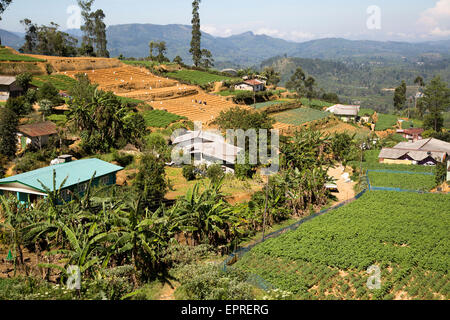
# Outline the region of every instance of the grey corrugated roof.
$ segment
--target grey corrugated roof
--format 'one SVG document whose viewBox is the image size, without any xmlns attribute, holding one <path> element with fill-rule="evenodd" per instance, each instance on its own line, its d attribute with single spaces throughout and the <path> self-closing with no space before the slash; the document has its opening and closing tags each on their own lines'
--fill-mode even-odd
<svg viewBox="0 0 450 320">
<path fill-rule="evenodd" d="M 440 140 L 432 138 L 420 140 L 413 142 L 401 142 L 394 147 L 396 149 L 403 149 L 415 151 L 424 151 L 441 152 L 445 152 L 450 155 L 450 143 Z"/>
<path fill-rule="evenodd" d="M 16 81 L 16 77 L 6 76 L 0 76 L 0 85 L 8 85 L 8 86 L 12 84 Z"/>
</svg>

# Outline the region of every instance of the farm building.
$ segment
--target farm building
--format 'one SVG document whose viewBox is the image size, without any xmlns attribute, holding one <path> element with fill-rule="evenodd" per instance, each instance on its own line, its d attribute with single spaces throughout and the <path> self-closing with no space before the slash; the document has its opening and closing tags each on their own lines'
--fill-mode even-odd
<svg viewBox="0 0 450 320">
<path fill-rule="evenodd" d="M 439 162 L 445 162 L 450 154 L 450 143 L 432 138 L 421 140 L 413 142 L 402 142 L 398 144 L 393 148 L 383 148 L 379 155 L 379 163 L 402 164 L 436 165 Z"/>
<path fill-rule="evenodd" d="M 41 148 L 47 144 L 48 144 L 50 137 L 57 134 L 57 126 L 52 122 L 49 121 L 45 122 L 19 126 L 17 135 L 19 145 L 22 150 L 26 149 L 30 145 L 35 148 Z"/>
<path fill-rule="evenodd" d="M 55 191 L 54 188 L 61 188 L 61 196 L 63 201 L 70 201 L 73 194 L 83 195 L 87 189 L 90 179 L 94 177 L 92 184 L 95 186 L 100 185 L 112 185 L 116 184 L 116 173 L 124 168 L 96 159 L 88 159 L 68 162 L 39 169 L 3 179 L 0 179 L 0 195 L 12 195 L 17 196 L 18 200 L 24 203 L 32 203 L 47 196 L 46 188 L 51 191 Z M 54 173 L 55 175 L 55 187 L 53 181 Z M 65 179 L 65 183 L 61 186 Z"/>
<path fill-rule="evenodd" d="M 345 105 L 337 104 L 326 109 L 326 111 L 332 113 L 337 116 L 342 120 L 346 122 L 354 120 L 357 118 L 360 110 L 360 106 L 352 105 Z"/>
<path fill-rule="evenodd" d="M 240 83 L 235 86 L 235 90 L 240 90 L 257 92 L 264 91 L 265 89 L 265 83 L 259 80 L 253 79 L 251 80 L 246 80 L 241 83 Z"/>
<path fill-rule="evenodd" d="M 23 89 L 18 85 L 16 81 L 16 77 L 8 76 L 0 76 L 0 100 L 8 100 L 10 96 L 11 97 L 13 98 L 19 96 L 23 93 Z"/>
<path fill-rule="evenodd" d="M 422 140 L 422 134 L 424 131 L 424 129 L 420 128 L 411 128 L 409 129 L 403 129 L 397 130 L 397 133 L 401 134 L 404 138 L 414 142 L 415 141 Z"/>
<path fill-rule="evenodd" d="M 220 134 L 204 131 L 189 131 L 173 140 L 174 150 L 183 152 L 183 154 L 190 154 L 194 165 L 197 166 L 204 164 L 208 166 L 219 163 L 219 164 L 223 165 L 223 169 L 227 172 L 234 173 L 234 167 L 236 163 L 238 154 L 244 150 L 235 146 L 225 142 L 225 139 Z"/>
</svg>

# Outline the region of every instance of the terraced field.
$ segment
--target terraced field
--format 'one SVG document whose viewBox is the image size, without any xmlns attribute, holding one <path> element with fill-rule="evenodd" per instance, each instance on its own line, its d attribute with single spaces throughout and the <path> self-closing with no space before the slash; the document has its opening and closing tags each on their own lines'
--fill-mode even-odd
<svg viewBox="0 0 450 320">
<path fill-rule="evenodd" d="M 295 126 L 299 126 L 306 123 L 317 120 L 324 119 L 330 116 L 329 113 L 309 108 L 300 108 L 298 109 L 290 110 L 277 114 L 273 115 L 273 118 L 278 122 L 288 125 Z"/>
</svg>

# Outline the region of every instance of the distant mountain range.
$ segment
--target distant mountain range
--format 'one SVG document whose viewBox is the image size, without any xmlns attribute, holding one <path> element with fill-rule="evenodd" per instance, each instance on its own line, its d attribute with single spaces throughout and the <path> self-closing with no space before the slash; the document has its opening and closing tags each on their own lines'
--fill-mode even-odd
<svg viewBox="0 0 450 320">
<path fill-rule="evenodd" d="M 369 59 L 413 59 L 420 60 L 421 56 L 450 57 L 450 40 L 418 43 L 364 41 L 356 41 L 337 38 L 320 39 L 301 43 L 292 42 L 263 35 L 256 35 L 250 31 L 242 34 L 223 38 L 204 33 L 202 39 L 202 46 L 212 52 L 218 68 L 245 66 L 258 66 L 263 61 L 275 56 L 283 56 L 332 60 L 341 60 L 351 59 L 363 61 Z M 127 57 L 145 57 L 149 55 L 149 41 L 166 41 L 168 50 L 167 55 L 171 60 L 179 54 L 187 64 L 192 62 L 189 53 L 191 34 L 191 26 L 180 25 L 126 24 L 109 26 L 107 30 L 108 47 L 112 57 L 122 54 Z M 0 35 L 4 44 L 17 48 L 23 43 L 23 37 L 17 34 L 0 29 Z M 80 39 L 81 35 L 80 30 L 68 30 L 68 32 Z"/>
</svg>

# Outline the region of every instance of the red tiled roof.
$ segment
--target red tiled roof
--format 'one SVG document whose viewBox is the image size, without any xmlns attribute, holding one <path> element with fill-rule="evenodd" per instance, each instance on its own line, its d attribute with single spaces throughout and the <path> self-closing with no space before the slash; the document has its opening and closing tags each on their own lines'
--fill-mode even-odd
<svg viewBox="0 0 450 320">
<path fill-rule="evenodd" d="M 248 80 L 244 81 L 245 83 L 250 85 L 253 86 L 260 85 L 264 83 L 260 81 L 255 79 L 251 79 L 253 80 Z"/>
<path fill-rule="evenodd" d="M 52 122 L 48 121 L 46 122 L 38 123 L 27 125 L 23 125 L 18 127 L 18 131 L 23 134 L 30 137 L 37 137 L 41 136 L 52 135 L 57 133 L 57 126 Z"/>
<path fill-rule="evenodd" d="M 424 129 L 420 128 L 411 128 L 407 129 L 405 129 L 402 131 L 406 134 L 411 135 L 419 135 L 423 133 L 424 131 Z"/>
</svg>

